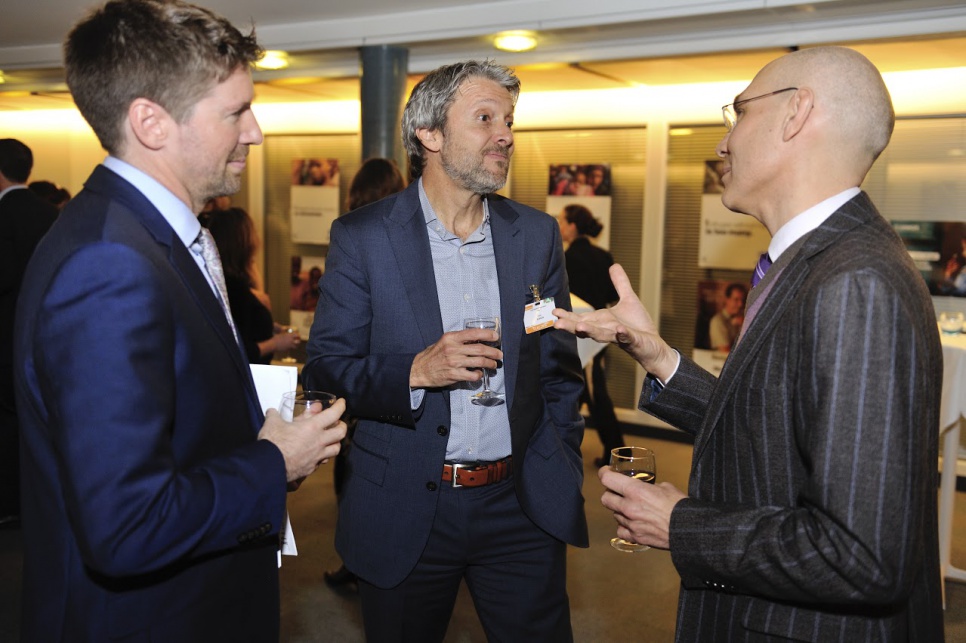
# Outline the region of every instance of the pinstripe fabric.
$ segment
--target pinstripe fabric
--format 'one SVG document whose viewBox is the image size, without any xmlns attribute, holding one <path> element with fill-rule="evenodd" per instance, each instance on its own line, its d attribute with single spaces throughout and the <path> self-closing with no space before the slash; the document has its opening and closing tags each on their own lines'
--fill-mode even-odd
<svg viewBox="0 0 966 643">
<path fill-rule="evenodd" d="M 689 496 L 673 510 L 670 537 L 672 559 L 682 578 L 677 634 L 678 641 L 943 641 L 937 534 L 936 473 L 942 356 L 933 310 L 925 285 L 897 236 L 863 193 L 849 202 L 813 232 L 780 276 L 717 381 L 687 359 L 662 393 L 640 407 L 696 435 Z"/>
</svg>

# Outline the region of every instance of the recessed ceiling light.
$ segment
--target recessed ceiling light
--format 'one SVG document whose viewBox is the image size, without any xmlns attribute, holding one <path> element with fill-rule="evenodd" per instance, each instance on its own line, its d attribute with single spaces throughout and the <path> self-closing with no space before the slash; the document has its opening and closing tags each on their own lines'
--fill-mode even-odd
<svg viewBox="0 0 966 643">
<path fill-rule="evenodd" d="M 256 68 L 262 70 L 275 70 L 284 69 L 289 66 L 289 56 L 287 52 L 279 50 L 266 50 L 264 55 L 255 65 Z"/>
<path fill-rule="evenodd" d="M 494 46 L 497 50 L 512 52 L 520 52 L 532 50 L 536 47 L 537 43 L 536 34 L 531 31 L 519 30 L 502 32 L 494 37 Z"/>
</svg>

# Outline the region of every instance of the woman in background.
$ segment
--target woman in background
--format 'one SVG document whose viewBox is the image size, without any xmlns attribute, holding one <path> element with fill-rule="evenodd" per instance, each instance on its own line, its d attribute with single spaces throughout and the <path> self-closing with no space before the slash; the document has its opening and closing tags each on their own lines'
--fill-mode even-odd
<svg viewBox="0 0 966 643">
<path fill-rule="evenodd" d="M 586 206 L 571 204 L 564 207 L 558 218 L 562 238 L 566 247 L 565 256 L 570 292 L 588 303 L 595 309 L 605 308 L 619 299 L 610 277 L 609 268 L 614 262 L 611 254 L 595 245 L 591 240 L 599 235 L 603 227 Z M 609 463 L 611 450 L 625 445 L 622 434 L 606 384 L 606 347 L 593 358 L 589 386 L 585 385 L 582 398 L 587 404 L 595 427 L 603 444 L 603 456 L 594 460 L 598 468 Z"/>
<path fill-rule="evenodd" d="M 298 333 L 291 333 L 273 323 L 272 313 L 255 291 L 254 260 L 259 241 L 252 219 L 243 208 L 231 207 L 224 210 L 213 210 L 208 213 L 207 226 L 215 240 L 222 262 L 231 313 L 250 363 L 269 364 L 275 352 L 291 350 L 301 342 Z"/>
<path fill-rule="evenodd" d="M 347 211 L 351 211 L 368 204 L 373 203 L 385 197 L 400 191 L 407 186 L 396 163 L 390 159 L 377 157 L 365 160 L 351 182 L 347 199 Z"/>
<path fill-rule="evenodd" d="M 377 201 L 405 188 L 406 184 L 396 163 L 390 159 L 377 157 L 365 160 L 351 182 L 346 204 L 348 212 Z M 345 477 L 346 455 L 350 447 L 352 432 L 356 423 L 350 418 L 347 422 L 349 429 L 341 449 L 335 460 L 333 468 L 335 492 L 338 499 L 341 495 L 341 488 Z M 325 582 L 332 587 L 339 587 L 355 582 L 357 577 L 342 564 L 337 570 L 324 572 Z"/>
</svg>

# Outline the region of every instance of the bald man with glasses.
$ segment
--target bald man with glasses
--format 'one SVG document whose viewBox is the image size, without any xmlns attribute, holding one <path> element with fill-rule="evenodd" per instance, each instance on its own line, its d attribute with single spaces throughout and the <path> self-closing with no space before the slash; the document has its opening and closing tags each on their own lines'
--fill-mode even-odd
<svg viewBox="0 0 966 643">
<path fill-rule="evenodd" d="M 639 408 L 694 435 L 695 445 L 687 495 L 668 483 L 649 485 L 604 468 L 598 472 L 606 490 L 601 502 L 614 512 L 621 538 L 669 550 L 682 580 L 676 636 L 678 641 L 943 641 L 938 553 L 936 476 L 942 355 L 933 307 L 924 282 L 897 235 L 859 186 L 892 135 L 894 114 L 889 94 L 876 67 L 855 51 L 835 46 L 793 52 L 767 65 L 723 113 L 728 131 L 716 149 L 724 164 L 722 201 L 730 210 L 756 217 L 773 235 L 767 253 L 760 260 L 748 299 L 743 331 L 717 379 L 664 342 L 619 265 L 610 270 L 621 300 L 613 308 L 580 315 L 557 309 L 556 327 L 621 346 L 648 371 Z"/>
</svg>

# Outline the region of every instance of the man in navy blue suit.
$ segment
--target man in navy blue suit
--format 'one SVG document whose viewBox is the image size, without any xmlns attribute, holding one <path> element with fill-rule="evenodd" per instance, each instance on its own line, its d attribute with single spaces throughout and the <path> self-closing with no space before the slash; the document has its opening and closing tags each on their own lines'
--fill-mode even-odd
<svg viewBox="0 0 966 643">
<path fill-rule="evenodd" d="M 513 145 L 512 123 L 519 82 L 510 70 L 492 63 L 471 61 L 443 67 L 428 74 L 414 89 L 403 114 L 403 134 L 414 179 L 407 190 L 343 216 L 334 223 L 304 375 L 307 384 L 345 395 L 350 412 L 359 419 L 349 456 L 335 544 L 348 569 L 357 575 L 368 641 L 442 641 L 460 584 L 465 579 L 489 640 L 566 641 L 572 638 L 565 574 L 566 543 L 586 547 L 588 539 L 581 492 L 582 464 L 579 448 L 583 424 L 577 408 L 582 382 L 574 337 L 525 322 L 525 307 L 534 302 L 534 293 L 569 308 L 569 293 L 558 224 L 551 216 L 493 194 L 505 184 Z M 491 370 L 490 386 L 505 402 L 492 406 L 474 405 L 471 399 L 480 389 L 481 367 Z M 501 348 L 481 344 L 499 339 L 493 330 L 463 329 L 466 318 L 499 317 L 502 323 Z"/>
<path fill-rule="evenodd" d="M 207 245 L 196 216 L 209 198 L 237 191 L 250 145 L 261 143 L 261 132 L 250 109 L 253 91 L 249 65 L 261 54 L 257 43 L 211 12 L 172 0 L 114 0 L 95 10 L 72 30 L 65 45 L 67 78 L 75 102 L 109 154 L 38 247 L 25 275 L 15 327 L 17 405 L 22 425 L 24 576 L 22 635 L 24 641 L 270 641 L 278 639 L 278 532 L 284 521 L 286 490 L 338 452 L 344 403 L 289 425 L 273 410 L 263 417 L 248 365 L 220 297 L 220 261 Z"/>
</svg>

